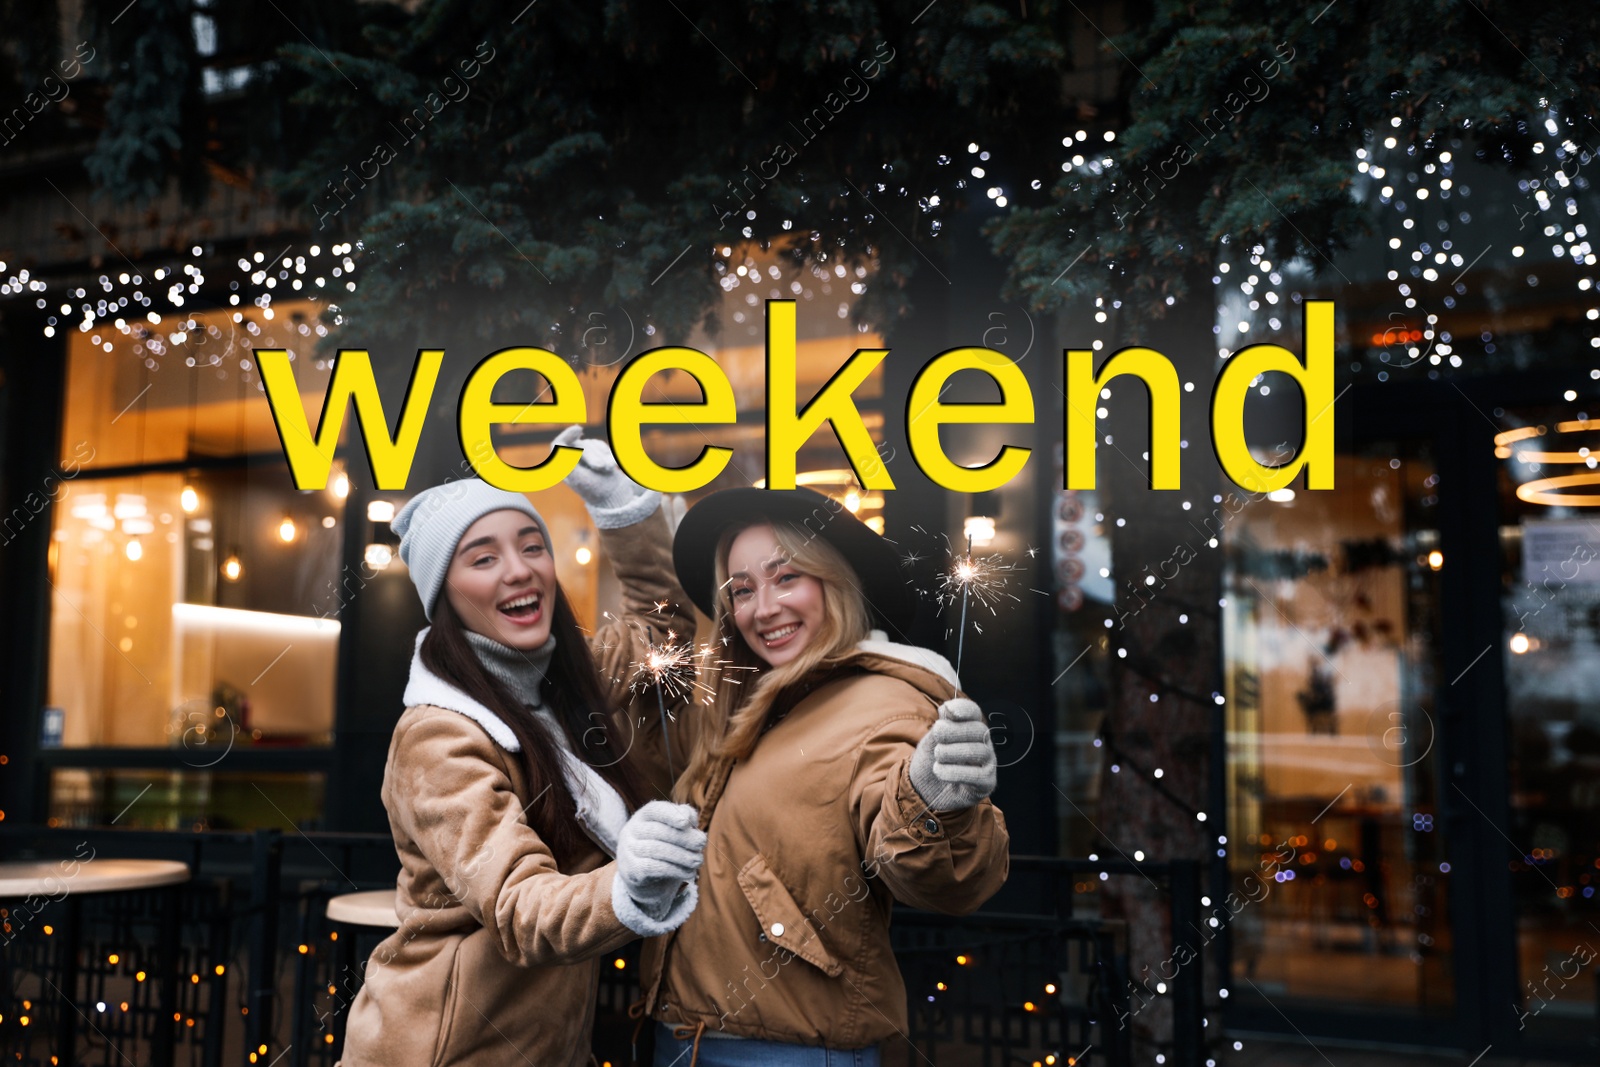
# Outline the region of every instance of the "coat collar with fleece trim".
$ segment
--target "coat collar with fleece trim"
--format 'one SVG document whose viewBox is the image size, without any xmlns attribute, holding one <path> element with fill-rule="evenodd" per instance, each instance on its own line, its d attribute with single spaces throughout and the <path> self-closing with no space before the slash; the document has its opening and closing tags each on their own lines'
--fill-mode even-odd
<svg viewBox="0 0 1600 1067">
<path fill-rule="evenodd" d="M 961 692 L 957 673 L 945 657 L 929 649 L 886 640 L 882 631 L 874 630 L 869 638 L 858 643 L 856 656 L 849 661 L 870 670 L 900 678 L 941 703 Z M 931 684 L 928 674 L 941 685 Z"/>
<path fill-rule="evenodd" d="M 888 641 L 883 631 L 873 630 L 868 639 L 858 642 L 855 649 L 828 665 L 826 671 L 855 668 L 896 678 L 910 685 L 937 705 L 960 694 L 959 677 L 945 657 L 925 648 Z M 736 736 L 753 721 L 765 721 L 774 702 L 782 697 L 782 692 L 758 690 L 747 703 L 734 712 L 727 729 L 727 734 Z M 734 761 L 724 760 L 725 766 L 713 776 L 724 777 Z M 721 790 L 713 788 L 713 795 Z M 708 817 L 703 812 L 702 822 Z"/>
<path fill-rule="evenodd" d="M 405 706 L 432 705 L 459 713 L 478 723 L 500 747 L 511 753 L 519 753 L 522 747 L 514 732 L 499 716 L 458 688 L 431 672 L 423 663 L 420 651 L 423 641 L 431 628 L 424 628 L 416 636 L 408 681 L 402 700 Z"/>
</svg>

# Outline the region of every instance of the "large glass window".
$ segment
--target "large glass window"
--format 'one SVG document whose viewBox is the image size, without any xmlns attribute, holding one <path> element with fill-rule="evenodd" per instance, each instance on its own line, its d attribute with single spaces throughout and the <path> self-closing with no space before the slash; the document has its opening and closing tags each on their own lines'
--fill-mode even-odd
<svg viewBox="0 0 1600 1067">
<path fill-rule="evenodd" d="M 319 401 L 330 373 L 316 353 L 315 305 L 302 302 L 264 309 L 206 311 L 159 323 L 145 319 L 70 335 L 59 484 L 42 488 L 54 498 L 48 575 L 51 591 L 48 673 L 40 746 L 48 751 L 52 821 L 79 823 L 109 822 L 138 793 L 140 807 L 119 825 L 293 825 L 320 813 L 320 774 L 286 789 L 280 772 L 243 773 L 222 757 L 247 749 L 302 749 L 328 746 L 332 739 L 347 481 L 337 473 L 327 491 L 301 492 L 293 488 L 254 361 L 256 347 L 283 347 L 294 353 L 298 386 Z M 146 755 L 119 757 L 119 766 L 150 765 L 133 775 L 89 770 L 93 749 L 143 749 Z M 259 799 L 262 789 L 286 802 L 276 813 Z M 255 796 L 259 818 L 246 817 L 243 795 Z"/>
<path fill-rule="evenodd" d="M 1549 408 L 1496 412 L 1504 428 L 1494 439 L 1500 462 L 1503 640 L 1509 730 L 1511 830 L 1505 852 L 1513 892 L 1521 979 L 1519 993 L 1528 1026 L 1541 1031 L 1558 1020 L 1596 1017 L 1595 985 L 1589 974 L 1600 938 L 1600 903 L 1595 899 L 1600 876 L 1600 525 L 1595 516 L 1600 478 L 1591 449 L 1600 444 L 1600 421 L 1590 422 L 1581 411 Z"/>
<path fill-rule="evenodd" d="M 332 726 L 334 669 L 338 636 L 339 502 L 329 494 L 297 494 L 284 470 L 235 468 L 193 473 L 156 473 L 75 480 L 57 516 L 51 566 L 53 591 L 46 743 L 69 747 L 151 747 L 192 743 L 194 729 L 243 735 L 241 743 L 327 744 Z"/>
<path fill-rule="evenodd" d="M 1337 458 L 1335 491 L 1227 497 L 1210 522 L 1221 529 L 1226 553 L 1224 622 L 1231 878 L 1252 901 L 1232 920 L 1234 984 L 1247 994 L 1251 982 L 1263 995 L 1444 1015 L 1453 1009 L 1450 873 L 1439 812 L 1434 700 L 1438 650 L 1438 573 L 1449 564 L 1440 551 L 1437 530 L 1438 480 L 1427 453 L 1381 448 Z"/>
</svg>

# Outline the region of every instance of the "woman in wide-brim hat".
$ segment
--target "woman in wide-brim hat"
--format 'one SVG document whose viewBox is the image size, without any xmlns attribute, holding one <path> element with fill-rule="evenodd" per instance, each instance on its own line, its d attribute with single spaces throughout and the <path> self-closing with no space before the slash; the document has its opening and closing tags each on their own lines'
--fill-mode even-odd
<svg viewBox="0 0 1600 1067">
<path fill-rule="evenodd" d="M 888 941 L 892 902 L 954 914 L 969 913 L 994 894 L 1006 879 L 1008 838 L 1002 815 L 988 798 L 996 780 L 996 756 L 978 706 L 961 696 L 955 672 L 940 654 L 888 640 L 876 627 L 902 634 L 915 605 L 891 546 L 831 499 L 808 490 L 734 489 L 713 494 L 688 511 L 675 536 L 673 557 L 683 590 L 715 623 L 713 646 L 725 662 L 707 682 L 716 694 L 700 716 L 700 740 L 675 795 L 698 808 L 709 837 L 696 912 L 676 931 L 645 944 L 643 1013 L 657 1022 L 656 1065 L 877 1063 L 877 1043 L 906 1029 L 906 992 Z"/>
<path fill-rule="evenodd" d="M 604 443 L 577 438 L 575 428 L 556 439 L 585 453 L 567 483 L 584 498 L 601 533 L 601 547 L 628 588 L 627 619 L 587 637 L 556 578 L 549 529 L 528 498 L 468 477 L 415 495 L 393 521 L 404 560 L 432 625 L 418 635 L 402 714 L 390 742 L 382 792 L 401 865 L 395 905 L 400 927 L 373 952 L 348 1018 L 343 1067 L 588 1065 L 600 958 L 629 940 L 672 930 L 695 908 L 695 877 L 705 842 L 692 807 L 649 798 L 647 749 L 664 741 L 628 730 L 626 666 L 670 627 L 693 625 L 676 586 L 665 545 L 669 532 L 655 493 L 642 492 L 620 473 Z"/>
</svg>

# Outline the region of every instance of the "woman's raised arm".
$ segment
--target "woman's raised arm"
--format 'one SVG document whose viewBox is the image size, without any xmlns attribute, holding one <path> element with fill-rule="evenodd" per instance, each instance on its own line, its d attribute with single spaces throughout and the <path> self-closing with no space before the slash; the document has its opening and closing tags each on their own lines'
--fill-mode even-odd
<svg viewBox="0 0 1600 1067">
<path fill-rule="evenodd" d="M 662 694 L 670 723 L 664 740 L 656 687 L 641 678 L 637 665 L 647 661 L 653 649 L 693 647 L 696 627 L 694 608 L 678 583 L 671 555 L 672 532 L 662 509 L 660 495 L 635 484 L 620 469 L 605 442 L 581 437 L 581 427 L 571 427 L 556 438 L 554 444 L 582 448 L 585 456 L 566 482 L 583 499 L 600 532 L 600 549 L 611 564 L 623 591 L 621 617 L 603 619 L 590 641 L 602 682 L 618 715 L 628 716 L 622 736 L 631 740 L 630 753 L 656 795 L 669 797 L 674 773 L 685 769 L 694 739 L 682 691 Z M 688 690 L 695 671 L 692 656 L 685 662 L 683 690 Z M 672 750 L 671 770 L 666 752 L 669 742 Z"/>
</svg>

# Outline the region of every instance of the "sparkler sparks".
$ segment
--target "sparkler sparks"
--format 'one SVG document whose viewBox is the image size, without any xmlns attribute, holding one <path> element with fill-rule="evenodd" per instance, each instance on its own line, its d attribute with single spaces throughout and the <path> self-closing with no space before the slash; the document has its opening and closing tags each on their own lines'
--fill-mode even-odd
<svg viewBox="0 0 1600 1067">
<path fill-rule="evenodd" d="M 969 601 L 975 601 L 994 615 L 1008 601 L 1019 604 L 1020 598 L 1009 591 L 1010 576 L 1019 570 L 1016 566 L 1007 562 L 1000 554 L 973 557 L 969 537 L 965 554 L 955 559 L 949 569 L 940 575 L 937 599 L 941 609 L 960 599 L 961 611 L 957 629 L 958 645 L 955 666 L 959 674 L 963 654 L 967 612 Z M 982 633 L 981 626 L 974 624 L 978 633 Z"/>
<path fill-rule="evenodd" d="M 999 554 L 976 556 L 968 554 L 955 560 L 948 570 L 939 576 L 937 594 L 941 609 L 967 597 L 996 616 L 1000 608 L 1021 601 L 1009 588 L 1012 576 L 1020 572 L 1020 568 L 1008 562 Z"/>
<path fill-rule="evenodd" d="M 693 699 L 696 688 L 705 688 L 696 677 L 696 656 L 691 645 L 676 643 L 676 632 L 668 630 L 665 644 L 657 645 L 647 633 L 647 652 L 643 657 L 631 664 L 630 690 L 638 692 L 646 688 L 656 688 L 664 695 L 670 695 L 675 702 L 687 702 Z"/>
<path fill-rule="evenodd" d="M 669 773 L 674 780 L 677 776 L 672 754 L 668 724 L 670 719 L 666 707 L 665 694 L 669 685 L 683 677 L 682 666 L 678 661 L 679 654 L 678 647 L 673 644 L 677 634 L 670 630 L 667 634 L 668 645 L 660 651 L 655 647 L 651 632 L 646 628 L 648 652 L 643 663 L 643 674 L 651 679 L 657 694 L 664 749 Z M 692 680 L 694 676 L 691 664 L 687 677 Z M 636 669 L 635 674 L 636 685 L 641 672 Z"/>
<path fill-rule="evenodd" d="M 664 644 L 657 644 L 650 630 L 644 627 L 647 649 L 644 656 L 628 664 L 629 689 L 636 694 L 655 688 L 661 698 L 663 717 L 674 722 L 676 717 L 664 707 L 669 698 L 673 704 L 699 703 L 707 705 L 713 702 L 718 672 L 755 671 L 755 667 L 737 665 L 719 655 L 722 649 L 708 642 L 697 646 L 679 642 L 677 632 L 668 630 Z"/>
<path fill-rule="evenodd" d="M 665 756 L 669 773 L 676 780 L 677 774 L 672 752 L 669 724 L 677 720 L 667 707 L 669 694 L 675 706 L 697 702 L 708 705 L 714 701 L 716 691 L 711 681 L 719 671 L 756 670 L 752 667 L 740 667 L 725 659 L 713 657 L 713 645 L 706 643 L 696 648 L 690 643 L 678 643 L 676 632 L 668 629 L 665 644 L 656 645 L 652 629 L 645 625 L 646 651 L 643 657 L 630 663 L 630 691 L 636 694 L 652 688 L 656 694 Z"/>
</svg>

